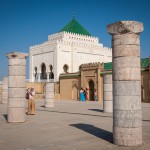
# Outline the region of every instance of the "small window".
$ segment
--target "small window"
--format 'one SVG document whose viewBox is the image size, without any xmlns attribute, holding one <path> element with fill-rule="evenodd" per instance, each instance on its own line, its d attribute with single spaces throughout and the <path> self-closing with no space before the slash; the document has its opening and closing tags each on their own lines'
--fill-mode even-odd
<svg viewBox="0 0 150 150">
<path fill-rule="evenodd" d="M 66 63 L 63 67 L 65 73 L 68 73 L 69 68 L 67 64 Z"/>
</svg>

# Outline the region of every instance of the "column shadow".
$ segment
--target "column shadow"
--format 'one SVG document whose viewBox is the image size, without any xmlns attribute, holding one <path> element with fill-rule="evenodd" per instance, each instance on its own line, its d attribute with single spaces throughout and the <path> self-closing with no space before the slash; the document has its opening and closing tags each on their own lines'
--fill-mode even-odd
<svg viewBox="0 0 150 150">
<path fill-rule="evenodd" d="M 113 134 L 110 132 L 103 129 L 101 129 L 89 124 L 77 123 L 79 124 L 70 124 L 70 126 L 72 126 L 84 131 L 95 136 L 104 140 L 110 143 L 113 143 Z"/>
<path fill-rule="evenodd" d="M 87 109 L 89 110 L 99 112 L 103 112 L 103 110 L 101 109 Z"/>
</svg>

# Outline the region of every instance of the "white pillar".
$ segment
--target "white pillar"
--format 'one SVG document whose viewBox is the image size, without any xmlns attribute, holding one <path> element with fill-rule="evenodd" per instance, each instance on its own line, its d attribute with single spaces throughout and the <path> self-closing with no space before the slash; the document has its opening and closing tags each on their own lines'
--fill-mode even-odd
<svg viewBox="0 0 150 150">
<path fill-rule="evenodd" d="M 41 81 L 40 77 L 41 79 L 41 73 L 38 73 L 38 81 L 39 83 Z"/>
<path fill-rule="evenodd" d="M 49 82 L 49 76 L 50 72 L 47 72 L 47 82 Z"/>
<path fill-rule="evenodd" d="M 47 82 L 45 88 L 45 107 L 54 107 L 54 82 Z"/>
<path fill-rule="evenodd" d="M 141 98 L 141 84 L 140 61 L 140 40 L 139 36 L 143 29 L 143 24 L 139 22 L 133 21 L 120 21 L 107 26 L 108 33 L 112 35 L 113 69 L 112 68 L 113 74 L 113 140 L 114 144 L 124 146 L 135 146 L 142 145 L 142 121 Z"/>
<path fill-rule="evenodd" d="M 24 122 L 25 120 L 25 103 L 26 85 L 26 59 L 28 55 L 27 53 L 12 52 L 6 55 L 8 58 L 8 81 L 8 94 L 9 92 L 8 101 L 8 122 Z"/>
<path fill-rule="evenodd" d="M 4 77 L 2 80 L 2 102 L 0 103 L 4 104 L 7 104 L 8 102 L 8 77 Z"/>
<path fill-rule="evenodd" d="M 106 112 L 113 112 L 113 103 L 112 88 L 112 74 L 105 74 L 103 78 L 104 83 L 103 86 L 103 94 L 104 92 L 103 96 L 104 94 L 103 99 L 103 111 Z"/>
</svg>

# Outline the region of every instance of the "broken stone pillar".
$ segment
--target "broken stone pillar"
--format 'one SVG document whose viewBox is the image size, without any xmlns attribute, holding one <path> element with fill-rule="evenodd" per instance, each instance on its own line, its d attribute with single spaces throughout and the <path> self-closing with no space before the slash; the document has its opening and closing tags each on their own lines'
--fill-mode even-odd
<svg viewBox="0 0 150 150">
<path fill-rule="evenodd" d="M 25 120 L 25 103 L 26 85 L 26 59 L 28 55 L 27 53 L 11 52 L 13 53 L 9 53 L 6 55 L 8 58 L 8 81 L 9 79 L 8 89 L 9 93 L 8 98 L 8 122 L 24 122 Z"/>
<path fill-rule="evenodd" d="M 105 74 L 103 78 L 103 84 L 104 82 L 103 87 L 103 94 L 104 92 L 103 97 L 103 111 L 106 112 L 113 112 L 113 100 L 112 96 L 113 98 L 112 93 L 112 74 Z"/>
<path fill-rule="evenodd" d="M 45 107 L 54 107 L 54 82 L 47 82 L 45 88 Z"/>
<path fill-rule="evenodd" d="M 8 102 L 8 77 L 3 77 L 2 82 L 2 99 L 1 103 L 3 104 L 7 104 Z"/>
<path fill-rule="evenodd" d="M 112 36 L 112 43 L 113 69 L 113 140 L 114 144 L 124 146 L 133 146 L 142 145 L 142 122 L 141 99 L 141 85 L 140 62 L 140 39 L 139 35 L 143 30 L 143 24 L 139 22 L 133 21 L 121 21 L 114 23 L 107 26 L 108 33 Z"/>
</svg>

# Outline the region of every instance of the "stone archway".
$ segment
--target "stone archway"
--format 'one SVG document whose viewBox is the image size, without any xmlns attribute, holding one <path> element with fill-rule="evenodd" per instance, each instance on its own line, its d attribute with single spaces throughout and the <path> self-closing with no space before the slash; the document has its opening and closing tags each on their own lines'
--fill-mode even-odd
<svg viewBox="0 0 150 150">
<path fill-rule="evenodd" d="M 53 66 L 51 64 L 49 67 L 50 70 L 49 79 L 54 79 Z"/>
<path fill-rule="evenodd" d="M 95 101 L 94 100 L 94 82 L 95 81 L 91 80 L 88 82 L 89 86 L 89 100 Z"/>
<path fill-rule="evenodd" d="M 42 62 L 41 69 L 41 79 L 47 79 L 46 69 L 46 65 L 43 63 Z"/>
</svg>

